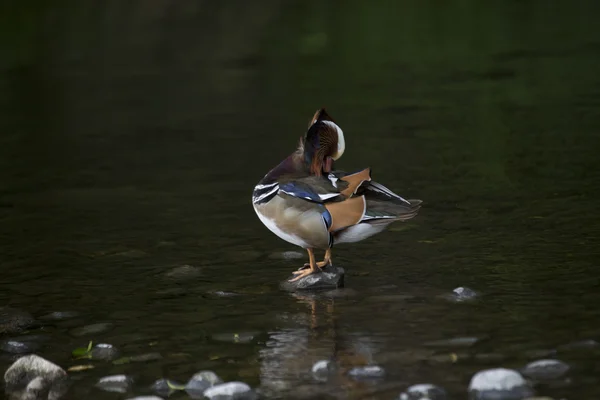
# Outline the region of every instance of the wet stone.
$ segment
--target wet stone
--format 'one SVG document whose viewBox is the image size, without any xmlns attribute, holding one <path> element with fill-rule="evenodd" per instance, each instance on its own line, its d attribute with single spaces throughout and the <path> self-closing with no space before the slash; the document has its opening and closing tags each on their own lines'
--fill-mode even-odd
<svg viewBox="0 0 600 400">
<path fill-rule="evenodd" d="M 147 353 L 139 355 L 132 356 L 128 359 L 132 362 L 144 362 L 160 360 L 163 358 L 161 354 L 156 352 L 152 352 L 154 353 Z"/>
<path fill-rule="evenodd" d="M 201 268 L 188 265 L 181 265 L 183 266 L 174 267 L 169 271 L 165 273 L 165 276 L 171 279 L 177 280 L 190 279 L 200 276 L 202 272 Z"/>
<path fill-rule="evenodd" d="M 335 370 L 335 364 L 329 360 L 320 360 L 315 363 L 312 368 L 312 375 L 315 380 L 323 382 L 327 381 L 331 377 Z"/>
<path fill-rule="evenodd" d="M 42 320 L 47 321 L 62 321 L 79 317 L 81 314 L 77 312 L 71 311 L 57 311 L 45 315 L 39 318 Z"/>
<path fill-rule="evenodd" d="M 288 282 L 296 276 L 292 275 L 286 279 L 288 280 L 281 283 L 281 289 L 288 291 L 300 291 L 323 290 L 329 290 L 345 286 L 344 285 L 344 276 L 345 272 L 343 268 L 332 266 L 327 266 L 318 273 L 312 274 L 304 277 L 294 282 Z"/>
<path fill-rule="evenodd" d="M 160 379 L 156 381 L 151 385 L 151 390 L 160 395 L 166 397 L 168 397 L 175 392 L 184 388 L 184 385 L 167 379 Z"/>
<path fill-rule="evenodd" d="M 545 359 L 532 362 L 526 365 L 521 371 L 522 374 L 527 377 L 539 381 L 547 381 L 562 378 L 570 369 L 569 365 L 559 360 L 549 359 Z"/>
<path fill-rule="evenodd" d="M 101 343 L 96 345 L 92 348 L 91 353 L 92 359 L 99 360 L 103 360 L 110 361 L 115 359 L 120 356 L 120 352 L 117 348 L 110 344 Z"/>
<path fill-rule="evenodd" d="M 16 340 L 7 340 L 0 342 L 0 350 L 8 353 L 15 354 L 25 354 L 34 352 L 41 347 L 41 343 L 37 342 L 28 342 Z"/>
<path fill-rule="evenodd" d="M 211 400 L 252 400 L 256 399 L 256 395 L 248 385 L 242 382 L 227 382 L 229 383 L 220 384 L 207 389 L 204 393 L 205 397 Z"/>
<path fill-rule="evenodd" d="M 529 397 L 533 395 L 533 391 L 529 385 L 525 380 L 517 371 L 501 368 L 490 369 L 479 372 L 472 377 L 469 387 L 469 400 L 520 400 Z"/>
<path fill-rule="evenodd" d="M 156 396 L 139 396 L 135 397 L 126 399 L 127 400 L 163 400 L 163 398 Z"/>
<path fill-rule="evenodd" d="M 94 324 L 88 325 L 72 329 L 70 331 L 71 336 L 78 337 L 96 335 L 108 332 L 114 328 L 114 324 L 110 323 L 98 323 Z"/>
<path fill-rule="evenodd" d="M 356 367 L 351 369 L 348 373 L 349 376 L 357 380 L 382 378 L 385 374 L 384 369 L 379 366 L 375 365 L 366 365 L 368 366 Z"/>
<path fill-rule="evenodd" d="M 37 325 L 37 321 L 27 312 L 9 307 L 0 307 L 0 334 L 12 334 L 19 333 L 27 329 Z"/>
<path fill-rule="evenodd" d="M 588 340 L 584 340 L 572 342 L 561 346 L 557 349 L 560 351 L 576 351 L 596 349 L 600 346 L 600 343 L 592 339 Z"/>
<path fill-rule="evenodd" d="M 18 398 L 35 398 L 39 392 L 48 393 L 46 397 L 57 399 L 66 393 L 68 376 L 62 368 L 55 364 L 36 355 L 31 354 L 20 358 L 13 363 L 7 370 L 4 376 L 4 380 L 6 384 L 6 392 Z"/>
<path fill-rule="evenodd" d="M 198 392 L 202 393 L 209 388 L 224 383 L 214 372 L 210 371 L 200 371 L 192 376 L 185 386 L 185 390 L 189 393 L 190 392 Z"/>
<path fill-rule="evenodd" d="M 446 391 L 442 388 L 438 386 L 431 384 L 420 384 L 411 386 L 404 392 L 400 395 L 399 400 L 446 400 L 447 396 Z"/>
<path fill-rule="evenodd" d="M 111 376 L 107 376 L 99 379 L 95 386 L 100 389 L 108 392 L 125 393 L 130 390 L 133 380 L 129 377 L 125 375 L 113 375 Z"/>
<path fill-rule="evenodd" d="M 452 293 L 444 296 L 448 300 L 456 302 L 462 302 L 475 300 L 479 295 L 477 292 L 467 287 L 458 287 L 453 289 Z"/>
</svg>

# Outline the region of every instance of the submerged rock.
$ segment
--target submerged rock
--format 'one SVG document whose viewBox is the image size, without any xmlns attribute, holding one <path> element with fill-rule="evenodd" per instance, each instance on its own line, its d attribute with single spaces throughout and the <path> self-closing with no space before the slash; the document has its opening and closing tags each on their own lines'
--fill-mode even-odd
<svg viewBox="0 0 600 400">
<path fill-rule="evenodd" d="M 290 276 L 287 280 L 281 283 L 281 288 L 287 291 L 318 290 L 323 290 L 327 289 L 329 290 L 345 286 L 344 285 L 344 277 L 345 273 L 344 268 L 332 266 L 327 266 L 318 273 L 312 274 L 304 277 L 294 282 L 289 282 L 289 280 L 293 279 L 294 275 Z"/>
<path fill-rule="evenodd" d="M 125 399 L 128 400 L 163 400 L 163 398 L 156 396 L 139 396 L 137 397 Z"/>
<path fill-rule="evenodd" d="M 183 390 L 185 386 L 179 383 L 166 379 L 160 379 L 156 381 L 151 385 L 151 390 L 158 394 L 162 396 L 168 397 L 172 394 L 180 390 Z"/>
<path fill-rule="evenodd" d="M 211 387 L 204 392 L 205 397 L 211 400 L 252 400 L 256 399 L 256 395 L 252 389 L 246 384 L 242 382 L 228 382 Z"/>
<path fill-rule="evenodd" d="M 365 366 L 352 368 L 349 372 L 348 370 L 348 375 L 355 379 L 371 379 L 380 378 L 386 375 L 384 369 L 379 366 L 375 365 L 369 365 Z"/>
<path fill-rule="evenodd" d="M 585 351 L 586 350 L 597 349 L 600 345 L 596 340 L 591 339 L 587 340 L 584 340 L 572 342 L 558 347 L 558 351 L 574 351 L 581 350 Z"/>
<path fill-rule="evenodd" d="M 400 395 L 399 400 L 446 400 L 447 396 L 446 391 L 442 388 L 438 386 L 431 384 L 420 384 L 411 386 L 404 392 Z"/>
<path fill-rule="evenodd" d="M 210 371 L 200 371 L 192 376 L 185 386 L 186 392 L 199 392 L 201 393 L 211 387 L 222 384 L 224 382 L 214 372 Z"/>
<path fill-rule="evenodd" d="M 315 379 L 322 382 L 327 381 L 336 369 L 335 365 L 332 361 L 328 360 L 320 360 L 315 363 L 312 368 L 312 374 Z"/>
<path fill-rule="evenodd" d="M 53 399 L 57 399 L 63 396 L 67 390 L 67 383 L 68 377 L 66 372 L 60 367 L 36 355 L 29 355 L 20 358 L 13 363 L 7 370 L 4 376 L 6 386 L 6 390 L 12 397 L 28 399 L 32 399 L 41 398 L 43 393 L 44 398 Z"/>
<path fill-rule="evenodd" d="M 33 353 L 41 347 L 41 343 L 32 341 L 23 341 L 16 339 L 11 339 L 0 342 L 0 350 L 8 353 L 15 354 L 20 354 Z"/>
<path fill-rule="evenodd" d="M 27 312 L 9 307 L 0 307 L 0 334 L 15 334 L 37 325 L 37 321 Z"/>
<path fill-rule="evenodd" d="M 522 374 L 529 378 L 539 381 L 547 381 L 562 378 L 570 369 L 569 365 L 561 361 L 552 359 L 541 359 L 527 364 L 521 371 Z"/>
<path fill-rule="evenodd" d="M 195 278 L 201 275 L 202 271 L 200 267 L 196 267 L 189 265 L 181 265 L 183 266 L 174 267 L 169 271 L 164 274 L 168 278 L 176 280 L 190 279 Z"/>
<path fill-rule="evenodd" d="M 467 287 L 458 287 L 453 289 L 452 293 L 441 296 L 449 300 L 455 302 L 461 302 L 470 301 L 476 299 L 479 295 L 477 292 Z"/>
<path fill-rule="evenodd" d="M 71 329 L 70 334 L 75 337 L 78 337 L 94 335 L 105 333 L 113 329 L 114 328 L 114 324 L 106 322 L 108 323 L 99 323 L 93 324 Z"/>
<path fill-rule="evenodd" d="M 80 316 L 80 313 L 71 311 L 55 311 L 57 312 L 52 312 L 41 317 L 40 318 L 41 320 L 48 321 L 61 321 L 76 318 Z"/>
<path fill-rule="evenodd" d="M 450 347 L 454 348 L 458 347 L 462 348 L 471 347 L 481 340 L 476 337 L 459 337 L 457 338 L 446 339 L 435 341 L 425 343 L 426 346 L 433 347 Z"/>
<path fill-rule="evenodd" d="M 130 390 L 131 386 L 133 382 L 132 378 L 125 375 L 114 375 L 110 376 L 107 376 L 99 379 L 95 386 L 100 389 L 108 392 L 125 393 Z"/>
<path fill-rule="evenodd" d="M 91 353 L 92 359 L 110 361 L 116 359 L 120 356 L 120 352 L 117 348 L 110 344 L 102 343 L 96 345 L 92 348 Z"/>
<path fill-rule="evenodd" d="M 517 371 L 501 368 L 482 370 L 474 375 L 469 386 L 469 399 L 474 400 L 520 400 L 529 397 L 533 395 L 533 391 L 529 385 L 525 380 Z"/>
</svg>

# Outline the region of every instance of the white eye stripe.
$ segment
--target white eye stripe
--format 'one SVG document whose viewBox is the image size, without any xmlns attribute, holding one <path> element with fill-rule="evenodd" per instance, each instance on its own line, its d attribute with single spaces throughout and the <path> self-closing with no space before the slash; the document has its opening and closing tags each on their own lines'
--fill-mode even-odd
<svg viewBox="0 0 600 400">
<path fill-rule="evenodd" d="M 338 125 L 331 121 L 320 121 L 323 123 L 331 127 L 335 128 L 338 135 L 338 144 L 337 151 L 334 157 L 331 157 L 335 160 L 339 159 L 342 155 L 345 149 L 345 142 L 344 135 L 342 130 Z"/>
</svg>

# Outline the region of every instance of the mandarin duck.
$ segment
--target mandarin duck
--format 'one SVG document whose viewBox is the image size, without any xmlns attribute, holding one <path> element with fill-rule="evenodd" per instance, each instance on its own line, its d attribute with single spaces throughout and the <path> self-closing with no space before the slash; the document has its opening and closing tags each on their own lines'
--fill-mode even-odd
<svg viewBox="0 0 600 400">
<path fill-rule="evenodd" d="M 357 242 L 381 232 L 393 222 L 408 220 L 416 216 L 420 208 L 421 200 L 406 200 L 382 185 L 372 180 L 370 167 L 351 174 L 333 168 L 335 163 L 345 151 L 345 138 L 342 130 L 323 107 L 316 112 L 310 122 L 306 133 L 301 139 L 297 149 L 263 177 L 254 188 L 252 198 L 254 210 L 263 224 L 280 238 L 308 250 L 309 263 L 293 273 L 295 277 L 290 282 L 319 271 L 332 263 L 332 247 L 336 244 Z M 316 262 L 314 249 L 325 250 L 324 261 Z"/>
</svg>

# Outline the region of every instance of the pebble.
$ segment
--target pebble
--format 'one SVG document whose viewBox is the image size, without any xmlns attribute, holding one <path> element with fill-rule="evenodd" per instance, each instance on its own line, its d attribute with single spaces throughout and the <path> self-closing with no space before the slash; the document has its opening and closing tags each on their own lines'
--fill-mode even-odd
<svg viewBox="0 0 600 400">
<path fill-rule="evenodd" d="M 375 365 L 366 365 L 368 366 L 358 367 L 352 368 L 348 373 L 348 375 L 356 379 L 368 379 L 379 378 L 384 377 L 385 373 L 384 369 L 379 366 Z"/>
<path fill-rule="evenodd" d="M 552 380 L 562 378 L 570 369 L 569 365 L 559 360 L 549 359 L 541 359 L 527 364 L 520 372 L 525 376 L 535 380 L 542 381 Z"/>
<path fill-rule="evenodd" d="M 178 280 L 196 278 L 202 274 L 202 268 L 196 267 L 189 265 L 183 265 L 171 269 L 171 270 L 165 273 L 165 276 L 169 278 Z"/>
<path fill-rule="evenodd" d="M 158 394 L 162 396 L 168 397 L 175 392 L 184 388 L 182 384 L 163 378 L 156 381 L 151 385 L 151 390 Z"/>
<path fill-rule="evenodd" d="M 205 397 L 211 400 L 253 400 L 257 397 L 248 384 L 242 382 L 228 382 L 211 387 L 204 392 Z"/>
<path fill-rule="evenodd" d="M 445 299 L 455 302 L 461 302 L 470 301 L 476 299 L 479 295 L 477 292 L 467 287 L 458 287 L 453 289 L 452 293 L 448 294 L 442 295 Z"/>
<path fill-rule="evenodd" d="M 19 333 L 37 324 L 36 320 L 27 312 L 9 307 L 0 307 L 0 334 L 14 334 Z"/>
<path fill-rule="evenodd" d="M 101 343 L 96 345 L 92 348 L 91 353 L 92 359 L 110 361 L 115 359 L 120 356 L 120 352 L 117 348 L 110 344 Z"/>
<path fill-rule="evenodd" d="M 100 389 L 106 391 L 110 392 L 123 393 L 127 392 L 131 387 L 133 380 L 129 377 L 125 375 L 111 375 L 99 379 L 95 386 Z"/>
<path fill-rule="evenodd" d="M 431 384 L 417 384 L 409 387 L 405 392 L 400 395 L 399 400 L 446 400 L 447 396 L 446 391 L 442 388 L 438 386 Z"/>
<path fill-rule="evenodd" d="M 96 335 L 108 332 L 114 328 L 114 324 L 106 322 L 108 323 L 98 323 L 75 328 L 70 330 L 71 336 L 78 337 Z"/>
<path fill-rule="evenodd" d="M 214 372 L 210 371 L 200 371 L 192 376 L 185 386 L 185 391 L 202 392 L 209 388 L 224 383 Z"/>
<path fill-rule="evenodd" d="M 332 373 L 335 369 L 335 364 L 329 360 L 320 360 L 315 363 L 312 368 L 312 374 L 315 379 L 323 382 L 328 380 Z"/>
<path fill-rule="evenodd" d="M 516 371 L 503 368 L 495 368 L 481 371 L 475 374 L 472 378 L 469 386 L 470 400 L 495 400 L 499 399 L 506 400 L 519 400 L 533 395 L 532 389 L 522 376 Z"/>
</svg>

